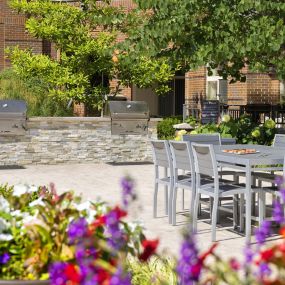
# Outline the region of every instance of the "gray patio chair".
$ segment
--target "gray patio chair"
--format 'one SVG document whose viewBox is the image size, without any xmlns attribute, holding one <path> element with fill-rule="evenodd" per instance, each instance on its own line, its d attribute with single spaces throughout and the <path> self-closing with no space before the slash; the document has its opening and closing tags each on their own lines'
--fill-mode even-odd
<svg viewBox="0 0 285 285">
<path fill-rule="evenodd" d="M 194 229 L 197 229 L 198 210 L 200 201 L 200 196 L 205 195 L 211 197 L 214 201 L 212 209 L 212 219 L 211 223 L 212 231 L 212 241 L 216 241 L 216 229 L 218 210 L 219 199 L 226 197 L 233 197 L 237 195 L 244 195 L 246 192 L 246 188 L 236 184 L 221 182 L 219 178 L 218 167 L 213 146 L 211 145 L 192 143 L 192 147 L 194 158 L 194 164 L 196 176 L 196 192 L 194 206 L 193 225 Z M 213 183 L 201 184 L 201 176 L 204 175 L 215 178 L 214 179 Z M 236 219 L 237 209 L 233 209 L 234 217 L 234 222 Z M 246 214 L 250 214 L 250 209 L 246 209 Z M 233 207 L 237 207 L 235 203 L 233 203 Z"/>
<path fill-rule="evenodd" d="M 171 191 L 173 183 L 173 174 L 172 161 L 168 141 L 164 140 L 150 140 L 151 145 L 153 154 L 153 159 L 155 170 L 155 183 L 153 201 L 153 217 L 156 218 L 157 216 L 157 200 L 159 185 L 160 184 L 164 185 L 165 207 L 165 214 L 168 215 L 168 211 L 169 197 L 168 190 Z M 161 169 L 162 167 L 164 171 L 164 175 L 162 177 L 160 176 Z"/>
<path fill-rule="evenodd" d="M 275 196 L 279 201 L 281 197 L 281 193 L 279 191 L 278 185 L 275 185 L 275 175 L 273 174 L 267 173 L 273 176 L 271 179 L 269 175 L 267 179 L 262 177 L 259 181 L 258 193 L 259 217 L 259 223 L 261 223 L 264 219 L 266 215 L 266 193 L 272 194 L 273 200 Z M 262 181 L 271 182 L 273 185 L 270 187 L 262 187 Z M 284 156 L 283 171 L 283 176 L 285 173 L 285 158 Z M 285 208 L 285 205 L 283 205 L 283 212 Z M 283 139 L 285 139 L 285 137 L 283 134 Z M 282 179 L 283 177 L 281 176 L 280 178 Z"/>
<path fill-rule="evenodd" d="M 194 166 L 192 157 L 190 144 L 188 142 L 184 142 L 170 141 L 170 147 L 173 164 L 173 173 L 174 177 L 173 182 L 173 186 L 170 192 L 169 201 L 169 223 L 172 223 L 172 225 L 176 225 L 176 209 L 177 191 L 179 188 L 183 189 L 183 207 L 184 205 L 184 189 L 191 191 L 191 201 L 190 212 L 192 212 L 194 207 L 195 187 L 195 183 Z M 179 175 L 179 171 L 182 171 L 189 174 L 186 175 Z"/>
<path fill-rule="evenodd" d="M 261 186 L 261 183 L 264 182 L 268 182 L 272 184 L 272 188 L 274 186 L 275 182 L 275 175 L 274 171 L 270 171 L 272 172 L 254 172 L 254 176 L 256 180 L 257 179 L 259 183 L 259 186 Z M 276 134 L 273 142 L 272 147 L 284 147 L 285 149 L 285 135 L 283 134 Z"/>
<path fill-rule="evenodd" d="M 214 145 L 221 145 L 222 140 L 219 133 L 214 133 L 210 134 L 206 134 L 188 135 L 183 135 L 183 141 L 187 141 L 191 143 L 209 144 Z M 238 177 L 240 176 L 244 176 L 244 173 L 240 172 L 233 171 L 229 170 L 223 170 L 220 165 L 219 167 L 220 167 L 219 175 L 220 173 L 221 177 L 226 175 L 233 176 L 233 180 L 236 181 L 238 181 Z"/>
</svg>

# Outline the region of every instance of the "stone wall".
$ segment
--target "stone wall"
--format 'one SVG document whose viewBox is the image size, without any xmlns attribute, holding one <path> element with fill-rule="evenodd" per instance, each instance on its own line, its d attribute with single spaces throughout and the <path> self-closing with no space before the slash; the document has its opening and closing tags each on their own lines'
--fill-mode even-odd
<svg viewBox="0 0 285 285">
<path fill-rule="evenodd" d="M 27 125 L 28 129 L 25 136 L 0 136 L 0 165 L 17 165 L 40 164 L 79 163 L 125 162 L 152 161 L 152 156 L 149 141 L 152 138 L 156 138 L 156 126 L 159 119 L 151 119 L 149 125 L 149 132 L 148 136 L 142 135 L 131 135 L 125 136 L 111 135 L 111 123 L 109 118 L 85 117 L 67 117 L 63 118 L 53 117 L 44 117 L 38 118 L 29 118 Z"/>
</svg>

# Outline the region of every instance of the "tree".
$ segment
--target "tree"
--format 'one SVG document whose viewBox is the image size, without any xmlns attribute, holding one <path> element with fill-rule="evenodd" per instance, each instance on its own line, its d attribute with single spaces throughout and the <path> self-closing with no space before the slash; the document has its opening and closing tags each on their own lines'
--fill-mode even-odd
<svg viewBox="0 0 285 285">
<path fill-rule="evenodd" d="M 110 1 L 84 0 L 79 1 L 72 5 L 62 2 L 54 2 L 47 0 L 10 0 L 10 6 L 19 12 L 27 14 L 26 28 L 32 36 L 53 42 L 60 55 L 56 60 L 46 55 L 39 55 L 33 54 L 32 50 L 21 50 L 16 47 L 7 51 L 16 72 L 23 78 L 40 78 L 46 85 L 50 95 L 57 100 L 65 100 L 72 99 L 76 102 L 83 102 L 94 106 L 100 110 L 104 101 L 104 94 L 110 94 L 109 79 L 118 78 L 120 83 L 126 85 L 135 84 L 139 87 L 155 87 L 158 93 L 168 92 L 167 82 L 173 77 L 176 68 L 169 63 L 167 58 L 154 59 L 147 57 L 146 53 L 138 50 L 122 50 L 123 46 L 116 41 L 118 35 L 126 35 L 133 34 L 137 26 L 141 26 L 148 16 L 135 9 L 127 13 L 120 7 L 111 7 Z"/>
<path fill-rule="evenodd" d="M 179 0 L 134 0 L 140 10 L 145 12 L 152 11 L 147 19 L 128 40 L 133 43 L 132 48 L 138 51 L 148 47 L 149 56 L 154 58 L 165 57 L 169 58 L 170 62 L 178 62 L 186 69 L 193 69 L 203 65 L 209 64 L 208 70 L 211 75 L 211 68 L 217 68 L 220 76 L 226 78 L 230 77 L 233 81 L 246 79 L 241 72 L 242 68 L 249 65 L 253 71 L 275 71 L 280 78 L 285 79 L 285 63 L 284 59 L 285 47 L 285 5 L 283 0 Z"/>
</svg>

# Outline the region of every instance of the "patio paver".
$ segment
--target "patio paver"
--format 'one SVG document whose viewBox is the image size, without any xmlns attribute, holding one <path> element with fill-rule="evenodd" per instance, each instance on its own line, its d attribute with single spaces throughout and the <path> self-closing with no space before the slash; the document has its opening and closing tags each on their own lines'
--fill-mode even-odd
<svg viewBox="0 0 285 285">
<path fill-rule="evenodd" d="M 72 189 L 78 194 L 82 192 L 84 199 L 95 199 L 99 197 L 111 204 L 119 204 L 121 191 L 119 183 L 122 176 L 126 174 L 130 175 L 135 179 L 139 200 L 132 207 L 130 211 L 130 219 L 134 219 L 141 220 L 144 224 L 146 229 L 146 233 L 149 238 L 161 238 L 160 250 L 172 255 L 176 255 L 179 251 L 179 246 L 181 238 L 181 231 L 187 224 L 187 216 L 178 215 L 177 220 L 177 226 L 172 226 L 168 224 L 167 217 L 163 215 L 163 188 L 161 188 L 158 207 L 159 211 L 159 218 L 156 219 L 152 218 L 153 170 L 153 165 L 149 164 L 131 165 L 90 164 L 67 164 L 63 165 L 35 165 L 27 166 L 22 169 L 9 169 L 2 167 L 0 170 L 0 183 L 16 184 L 23 183 L 38 185 L 47 185 L 51 182 L 54 182 L 59 192 Z M 228 229 L 222 228 L 217 230 L 217 239 L 219 242 L 218 252 L 225 257 L 233 256 L 237 257 L 241 257 L 242 249 L 245 242 L 245 238 L 231 231 L 232 225 L 231 223 Z M 198 235 L 199 245 L 201 249 L 205 249 L 210 245 L 211 235 L 210 225 L 208 221 L 198 223 Z M 181 196 L 178 196 L 178 210 L 181 210 Z M 190 194 L 185 191 L 185 196 L 189 199 Z M 187 206 L 188 199 L 184 205 Z"/>
</svg>

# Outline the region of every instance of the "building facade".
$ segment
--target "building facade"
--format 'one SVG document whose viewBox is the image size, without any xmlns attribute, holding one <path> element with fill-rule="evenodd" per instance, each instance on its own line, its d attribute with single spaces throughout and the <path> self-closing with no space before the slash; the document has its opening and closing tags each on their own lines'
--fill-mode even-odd
<svg viewBox="0 0 285 285">
<path fill-rule="evenodd" d="M 200 69 L 183 74 L 178 74 L 169 84 L 173 91 L 164 96 L 158 96 L 150 89 L 140 89 L 135 86 L 131 88 L 121 88 L 121 94 L 130 100 L 143 100 L 148 102 L 152 116 L 160 116 L 181 115 L 183 111 L 183 104 L 188 104 L 193 107 L 198 106 L 200 101 L 204 99 L 218 99 L 223 103 L 231 105 L 262 104 L 276 104 L 280 102 L 280 97 L 284 92 L 284 86 L 277 80 L 271 77 L 269 74 L 253 73 L 246 69 L 244 71 L 247 76 L 246 82 L 240 83 L 230 84 L 215 74 L 212 76 L 208 76 L 206 67 L 201 67 Z M 8 7 L 7 0 L 0 0 L 0 71 L 9 66 L 9 62 L 4 53 L 5 48 L 9 47 L 18 46 L 21 48 L 31 48 L 34 53 L 41 53 L 56 56 L 55 51 L 49 42 L 31 37 L 25 29 L 25 17 L 14 12 Z M 133 9 L 134 5 L 132 0 L 113 0 L 112 5 L 125 7 L 126 11 Z M 78 105 L 74 111 L 79 115 L 84 115 L 84 106 Z M 111 87 L 115 86 L 117 82 L 114 80 L 110 82 Z M 123 40 L 125 35 L 121 35 L 118 40 Z"/>
</svg>

